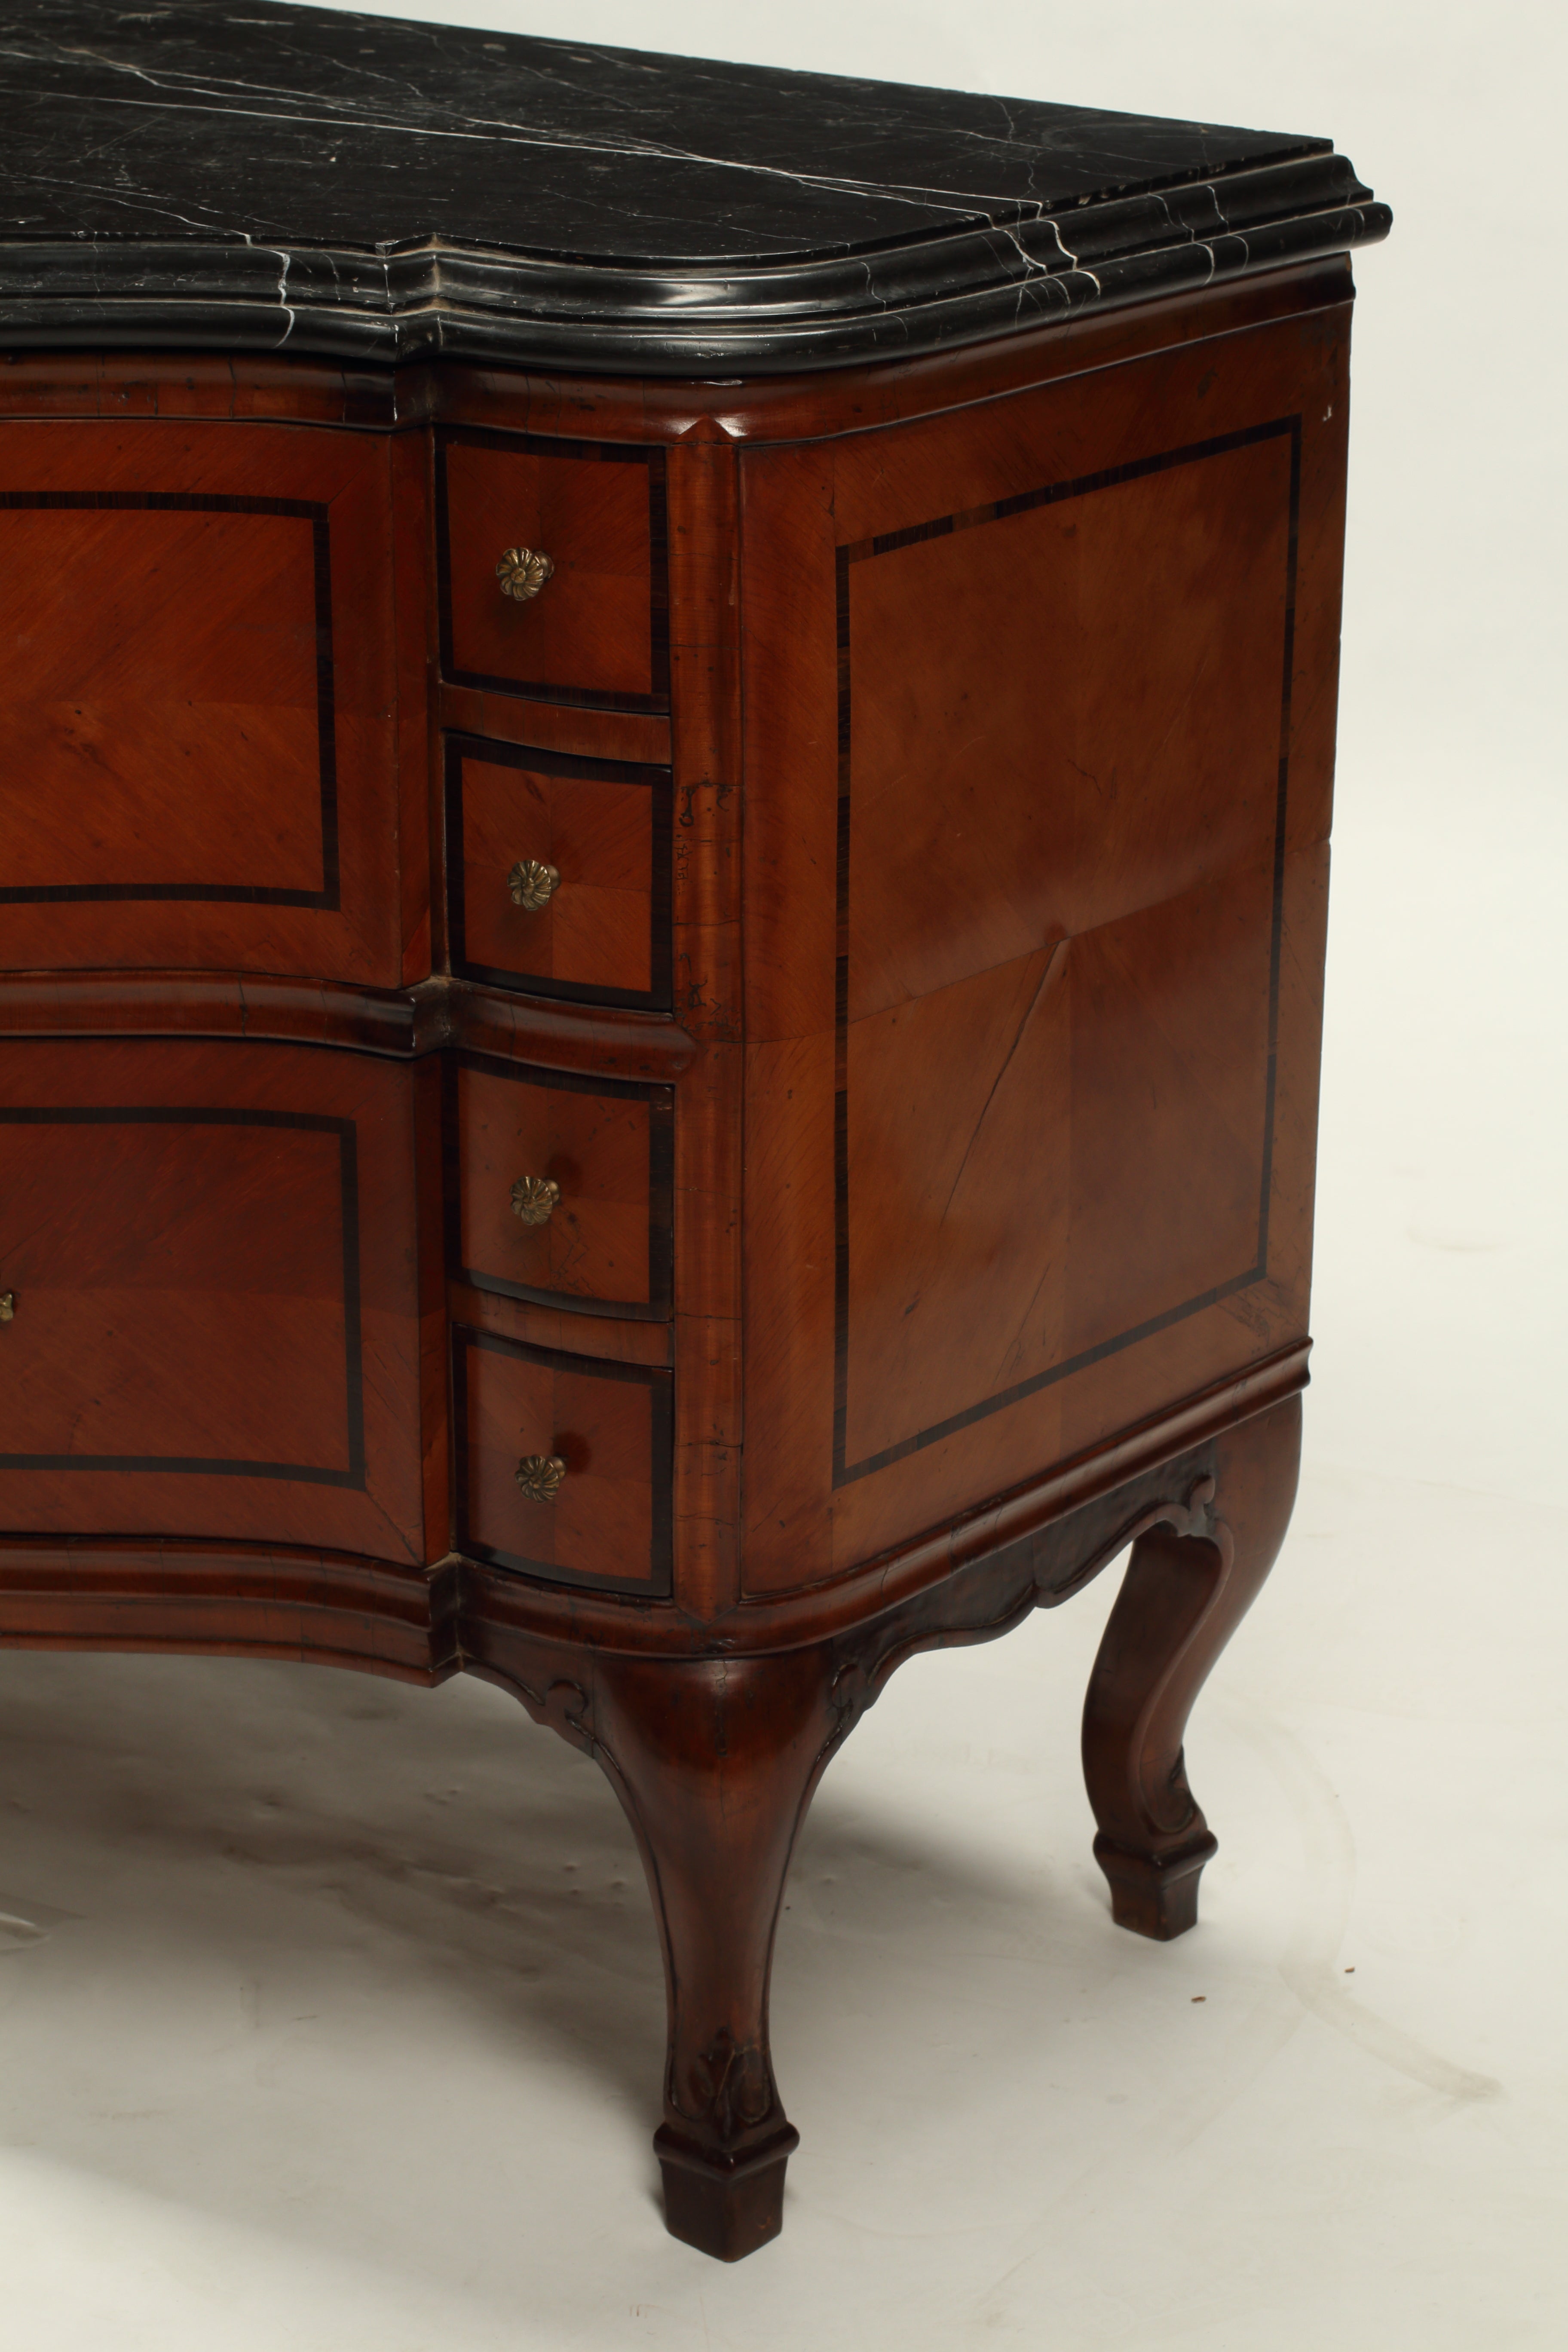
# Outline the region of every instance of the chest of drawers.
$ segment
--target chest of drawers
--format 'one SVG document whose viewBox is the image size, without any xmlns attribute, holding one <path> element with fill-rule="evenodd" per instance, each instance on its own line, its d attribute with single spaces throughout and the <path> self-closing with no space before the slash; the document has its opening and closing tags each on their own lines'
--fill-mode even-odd
<svg viewBox="0 0 1568 2352">
<path fill-rule="evenodd" d="M 431 1683 L 461 1669 L 494 1679 L 608 1772 L 645 1858 L 670 1979 L 662 2159 L 671 2229 L 729 2259 L 773 2234 L 793 2145 L 767 2054 L 767 1974 L 790 1847 L 820 1771 L 895 1665 L 917 1650 L 997 1634 L 1131 1549 L 1085 1709 L 1084 1759 L 1116 1920 L 1155 1937 L 1190 1927 L 1212 1839 L 1181 1765 L 1187 1708 L 1278 1550 L 1290 1512 L 1303 1382 L 1348 385 L 1349 252 L 1388 221 L 1327 142 L 413 28 L 260 5 L 244 20 L 25 0 L 0 270 L 0 1640 L 305 1657 Z M 79 161 L 104 118 L 123 130 L 110 184 Z M 123 114 L 138 75 L 167 102 Z"/>
</svg>

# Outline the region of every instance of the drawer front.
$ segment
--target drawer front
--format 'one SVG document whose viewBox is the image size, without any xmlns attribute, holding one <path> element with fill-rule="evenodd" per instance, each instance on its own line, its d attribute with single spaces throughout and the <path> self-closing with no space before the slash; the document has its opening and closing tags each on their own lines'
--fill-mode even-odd
<svg viewBox="0 0 1568 2352">
<path fill-rule="evenodd" d="M 481 1288 L 550 1307 L 568 1306 L 598 1316 L 652 1320 L 667 1318 L 671 1308 L 672 1088 L 598 1081 L 464 1056 L 451 1056 L 447 1068 L 448 1272 Z"/>
<path fill-rule="evenodd" d="M 0 425 L 0 900 L 5 907 L 0 964 L 10 969 L 85 966 L 240 967 L 396 984 L 399 971 L 389 444 L 386 436 L 252 425 Z"/>
<path fill-rule="evenodd" d="M 531 993 L 666 1011 L 671 1003 L 670 893 L 670 780 L 668 769 L 570 758 L 473 738 L 447 737 L 447 865 L 452 961 L 462 976 Z"/>
<path fill-rule="evenodd" d="M 443 672 L 454 683 L 609 709 L 658 713 L 668 709 L 668 662 L 665 578 L 665 514 L 662 452 L 615 446 L 554 442 L 512 436 L 448 433 L 437 435 L 436 488 Z M 547 579 L 510 577 L 510 593 L 497 569 L 510 549 L 549 558 Z"/>
<path fill-rule="evenodd" d="M 0 1046 L 0 1523 L 10 1529 L 224 1537 L 342 1547 L 396 1559 L 422 1559 L 411 1072 L 362 1056 L 261 1045 L 54 1042 Z"/>
<path fill-rule="evenodd" d="M 670 1593 L 671 1374 L 667 1370 L 594 1360 L 519 1344 L 459 1327 L 454 1329 L 458 1549 L 472 1558 L 551 1581 L 655 1597 Z"/>
</svg>

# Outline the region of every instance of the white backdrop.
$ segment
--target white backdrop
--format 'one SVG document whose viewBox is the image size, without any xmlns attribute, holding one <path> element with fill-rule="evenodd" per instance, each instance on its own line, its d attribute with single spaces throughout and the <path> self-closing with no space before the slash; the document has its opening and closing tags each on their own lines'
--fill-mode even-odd
<svg viewBox="0 0 1568 2352">
<path fill-rule="evenodd" d="M 834 1767 L 805 1839 L 780 1945 L 774 2034 L 785 2103 L 804 2131 L 781 2242 L 730 2273 L 665 2240 L 652 2196 L 661 1993 L 630 1841 L 593 1772 L 481 1687 L 421 1694 L 233 1664 L 0 1657 L 0 2248 L 16 2342 L 54 2348 L 497 2352 L 501 2346 L 920 2348 L 1012 2341 L 1068 2352 L 1298 2352 L 1554 2347 L 1563 2338 L 1568 2062 L 1558 1983 L 1564 1934 L 1563 1204 L 1563 326 L 1555 178 L 1566 48 L 1562 6 L 1405 0 L 1054 1 L 772 0 L 430 0 L 390 14 L 1331 134 L 1396 215 L 1392 240 L 1360 256 L 1334 901 L 1326 1045 L 1314 1362 L 1301 1505 L 1279 1569 L 1194 1719 L 1192 1777 L 1222 1841 L 1198 1933 L 1163 1951 L 1110 1931 L 1075 1763 L 1077 1706 L 1110 1586 L 994 1647 L 909 1667 Z"/>
</svg>

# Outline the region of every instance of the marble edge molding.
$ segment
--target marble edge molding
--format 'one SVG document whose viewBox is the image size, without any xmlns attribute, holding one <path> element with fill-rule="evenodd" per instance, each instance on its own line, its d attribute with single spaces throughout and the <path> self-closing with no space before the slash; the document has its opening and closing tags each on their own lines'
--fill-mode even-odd
<svg viewBox="0 0 1568 2352">
<path fill-rule="evenodd" d="M 466 247 L 437 239 L 387 253 L 307 245 L 270 247 L 235 237 L 0 239 L 0 349 L 205 348 L 406 363 L 443 355 L 611 374 L 778 374 L 909 356 L 1204 287 L 1375 242 L 1388 234 L 1392 212 L 1360 184 L 1347 157 L 1326 152 L 1001 226 L 987 223 L 910 244 L 797 264 L 640 268 Z"/>
</svg>

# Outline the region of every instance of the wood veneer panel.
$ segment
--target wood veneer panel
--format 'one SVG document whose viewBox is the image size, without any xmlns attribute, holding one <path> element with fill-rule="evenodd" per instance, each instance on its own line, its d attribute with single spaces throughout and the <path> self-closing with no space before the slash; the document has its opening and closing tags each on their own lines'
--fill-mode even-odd
<svg viewBox="0 0 1568 2352">
<path fill-rule="evenodd" d="M 1100 479 L 1010 516 L 988 513 L 900 547 L 873 541 L 842 558 L 852 739 L 844 782 L 849 839 L 839 878 L 847 921 L 839 1115 L 844 1132 L 838 1483 L 900 1454 L 1256 1267 L 1271 1110 L 1268 1096 L 1273 870 L 1290 562 L 1293 437 L 1288 429 L 1122 478 Z"/>
<path fill-rule="evenodd" d="M 394 778 L 395 680 L 388 437 L 306 428 L 174 422 L 0 425 L 0 819 L 7 842 L 4 968 L 216 965 L 395 985 L 403 973 Z M 416 665 L 405 694 L 423 691 Z"/>
<path fill-rule="evenodd" d="M 365 1057 L 271 1045 L 8 1042 L 0 1047 L 0 1281 L 16 1294 L 15 1319 L 0 1328 L 0 1521 L 17 1529 L 175 1535 L 326 1545 L 394 1559 L 423 1559 L 412 1072 Z"/>
<path fill-rule="evenodd" d="M 531 1074 L 463 1058 L 449 1067 L 449 1097 L 457 1178 L 451 1273 L 464 1280 L 549 1306 L 570 1303 L 595 1314 L 663 1318 L 670 1312 L 670 1201 L 673 1101 L 667 1088 L 610 1088 L 559 1074 Z M 545 1223 L 522 1223 L 512 1209 L 512 1185 L 531 1175 L 557 1183 L 561 1198 Z"/>
<path fill-rule="evenodd" d="M 437 559 L 442 593 L 442 667 L 447 677 L 469 687 L 646 712 L 668 709 L 668 645 L 665 615 L 662 457 L 655 450 L 441 433 L 437 443 Z M 514 545 L 550 555 L 555 572 L 536 596 L 521 604 L 503 595 L 496 574 L 498 558 Z"/>
<path fill-rule="evenodd" d="M 668 771 L 586 761 L 456 737 L 447 741 L 447 851 L 452 952 L 456 969 L 475 980 L 592 1003 L 667 1010 L 669 1003 L 669 780 Z M 514 866 L 528 860 L 554 867 L 561 878 L 547 904 L 532 909 L 513 903 L 508 879 Z"/>
<path fill-rule="evenodd" d="M 669 1592 L 670 1375 L 666 1371 L 513 1345 L 493 1335 L 455 1330 L 456 1441 L 458 1456 L 458 1547 L 464 1553 L 529 1577 L 658 1597 Z M 566 1473 L 553 1502 L 532 1501 L 520 1488 L 515 1473 L 521 1457 L 558 1456 Z"/>
<path fill-rule="evenodd" d="M 447 961 L 444 903 L 436 879 L 441 875 L 442 808 L 433 782 L 439 775 L 439 711 L 428 687 L 436 664 L 436 603 L 430 560 L 432 535 L 429 452 L 425 436 L 405 433 L 391 436 L 388 446 L 393 540 L 393 610 L 396 667 L 395 688 L 399 872 L 402 941 L 400 978 L 405 986 L 418 985 Z"/>
<path fill-rule="evenodd" d="M 1321 856 L 1328 820 L 1343 460 L 1345 320 L 1316 316 L 1152 358 L 887 434 L 745 457 L 748 784 L 747 1590 L 764 1593 L 821 1580 L 1214 1383 L 1304 1333 Z"/>
</svg>

